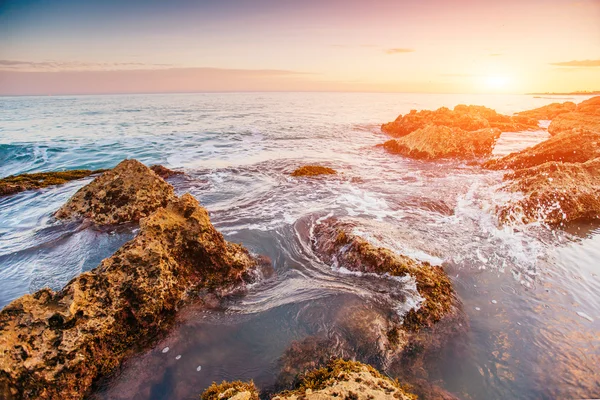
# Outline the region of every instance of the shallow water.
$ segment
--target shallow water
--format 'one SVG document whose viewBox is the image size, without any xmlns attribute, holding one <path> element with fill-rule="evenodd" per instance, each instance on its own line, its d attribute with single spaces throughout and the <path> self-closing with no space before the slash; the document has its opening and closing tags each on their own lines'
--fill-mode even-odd
<svg viewBox="0 0 600 400">
<path fill-rule="evenodd" d="M 557 232 L 541 224 L 499 227 L 492 211 L 511 196 L 500 192 L 502 174 L 454 162 L 425 163 L 391 155 L 374 146 L 386 140 L 378 125 L 412 109 L 451 107 L 460 103 L 487 105 L 505 114 L 554 102 L 552 98 L 536 99 L 529 96 L 486 96 L 405 94 L 249 93 L 222 94 L 0 98 L 0 175 L 71 168 L 109 168 L 127 156 L 184 170 L 188 174 L 171 179 L 178 193 L 191 192 L 209 210 L 213 223 L 229 240 L 242 243 L 253 252 L 268 255 L 274 262 L 275 276 L 253 286 L 245 296 L 232 298 L 211 311 L 190 307 L 181 313 L 176 329 L 145 353 L 126 362 L 120 374 L 107 382 L 97 396 L 108 399 L 193 399 L 215 379 L 251 379 L 267 390 L 277 379 L 278 359 L 293 340 L 335 332 L 339 314 L 351 304 L 400 311 L 415 297 L 409 284 L 380 278 L 349 275 L 322 263 L 311 251 L 311 228 L 325 215 L 348 216 L 360 222 L 361 235 L 412 257 L 446 265 L 471 321 L 468 353 L 445 356 L 439 378 L 443 386 L 464 399 L 600 398 L 600 263 L 600 227 L 585 224 Z M 56 223 L 50 215 L 89 179 L 0 199 L 0 307 L 23 294 L 47 286 L 58 289 L 79 273 L 90 269 L 136 234 L 134 224 L 100 230 L 88 225 Z M 494 152 L 503 155 L 543 140 L 547 135 L 542 131 L 504 133 Z M 296 166 L 313 161 L 335 168 L 341 174 L 324 180 L 294 179 L 288 175 Z"/>
</svg>

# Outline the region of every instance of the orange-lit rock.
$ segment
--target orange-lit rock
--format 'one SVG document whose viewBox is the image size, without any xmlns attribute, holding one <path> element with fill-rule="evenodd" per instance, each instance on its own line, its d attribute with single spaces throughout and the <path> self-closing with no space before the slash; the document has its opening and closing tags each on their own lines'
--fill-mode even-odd
<svg viewBox="0 0 600 400">
<path fill-rule="evenodd" d="M 587 130 L 594 131 L 600 133 L 600 96 L 596 96 L 578 104 L 576 109 L 574 112 L 562 114 L 553 119 L 547 131 L 552 135 L 555 135 L 564 132 L 581 132 Z"/>
<path fill-rule="evenodd" d="M 538 108 L 517 113 L 517 116 L 521 116 L 530 118 L 538 120 L 551 120 L 559 115 L 575 111 L 576 107 L 576 104 L 572 102 L 566 102 L 562 103 L 554 103 Z"/>
</svg>

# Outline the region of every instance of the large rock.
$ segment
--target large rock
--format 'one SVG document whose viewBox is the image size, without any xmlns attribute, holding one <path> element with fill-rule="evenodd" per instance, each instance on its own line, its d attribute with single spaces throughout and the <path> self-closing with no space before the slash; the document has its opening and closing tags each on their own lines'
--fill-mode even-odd
<svg viewBox="0 0 600 400">
<path fill-rule="evenodd" d="M 481 106 L 475 106 L 457 105 L 453 110 L 443 107 L 435 111 L 425 110 L 419 111 L 411 110 L 409 114 L 399 116 L 395 121 L 383 124 L 381 128 L 383 132 L 395 137 L 401 137 L 430 125 L 457 128 L 464 131 L 475 131 L 486 128 L 497 128 L 503 131 L 518 131 L 535 129 L 539 128 L 537 120 L 532 119 L 522 116 L 518 116 L 512 117 L 496 113 L 494 110 Z"/>
<path fill-rule="evenodd" d="M 597 96 L 577 104 L 576 111 L 562 114 L 553 119 L 548 128 L 548 132 L 552 135 L 556 135 L 565 132 L 581 132 L 587 130 L 594 131 L 600 134 L 600 96 Z"/>
<path fill-rule="evenodd" d="M 501 134 L 501 130 L 494 128 L 486 128 L 473 131 L 469 131 L 438 125 L 430 125 L 399 138 L 387 141 L 382 145 L 385 150 L 391 153 L 417 159 L 428 160 L 451 158 L 466 160 L 488 157 L 492 153 L 494 145 Z"/>
<path fill-rule="evenodd" d="M 600 157 L 594 160 L 579 164 L 571 163 L 565 163 L 549 162 L 535 167 L 523 169 L 505 175 L 506 185 L 503 190 L 522 193 L 523 197 L 513 201 L 498 210 L 499 217 L 502 222 L 513 221 L 524 223 L 542 221 L 552 225 L 559 225 L 578 220 L 592 220 L 600 218 Z"/>
<path fill-rule="evenodd" d="M 502 158 L 490 160 L 483 164 L 483 168 L 496 169 L 521 169 L 535 166 L 550 162 L 573 162 L 577 163 L 584 162 L 600 157 L 600 132 L 587 131 L 579 132 L 567 131 L 556 135 L 545 141 L 516 153 L 512 153 Z"/>
<path fill-rule="evenodd" d="M 226 241 L 210 222 L 208 214 L 191 195 L 186 194 L 154 212 L 150 217 L 141 220 L 139 234 L 96 268 L 73 279 L 60 291 L 54 292 L 46 288 L 13 301 L 0 312 L 0 399 L 80 399 L 86 396 L 97 379 L 114 371 L 127 356 L 148 344 L 170 325 L 178 308 L 195 292 L 224 294 L 239 287 L 252 276 L 251 272 L 257 263 L 243 247 Z M 165 187 L 153 173 L 149 176 L 135 172 L 145 170 L 135 163 L 128 162 L 127 168 L 118 168 L 100 182 L 129 181 L 129 177 L 121 175 L 125 169 L 159 187 Z"/>
<path fill-rule="evenodd" d="M 552 103 L 548 105 L 538 108 L 517 113 L 516 115 L 531 118 L 537 120 L 552 120 L 559 115 L 575 111 L 576 107 L 576 104 L 572 102 L 566 102 L 562 103 Z"/>
<path fill-rule="evenodd" d="M 303 177 L 307 176 L 310 177 L 324 175 L 332 175 L 338 173 L 334 169 L 318 165 L 306 165 L 298 168 L 292 172 L 291 176 L 298 177 Z"/>
<path fill-rule="evenodd" d="M 55 214 L 57 219 L 76 218 L 87 218 L 101 225 L 137 221 L 164 206 L 175 198 L 173 187 L 167 183 L 154 172 L 137 160 L 130 159 L 122 161 L 115 168 L 104 173 L 89 184 L 82 188 L 64 205 Z"/>
<path fill-rule="evenodd" d="M 50 186 L 63 184 L 70 181 L 84 178 L 91 175 L 104 172 L 104 170 L 99 170 L 95 171 L 89 170 L 69 170 L 67 171 L 47 172 L 24 174 L 14 176 L 14 175 L 0 179 L 0 196 L 5 196 L 15 194 L 23 191 L 44 188 Z"/>
</svg>

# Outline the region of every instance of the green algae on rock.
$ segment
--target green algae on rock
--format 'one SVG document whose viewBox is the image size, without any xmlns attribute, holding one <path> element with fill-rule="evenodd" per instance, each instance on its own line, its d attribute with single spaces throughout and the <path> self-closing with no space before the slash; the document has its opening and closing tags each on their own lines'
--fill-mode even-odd
<svg viewBox="0 0 600 400">
<path fill-rule="evenodd" d="M 89 219 L 100 225 L 137 221 L 164 206 L 175 199 L 174 188 L 166 182 L 150 169 L 137 160 L 129 159 L 121 162 L 114 169 L 107 171 L 90 183 L 75 193 L 68 202 L 55 213 L 55 217 L 59 219 L 76 218 L 84 218 Z"/>
<path fill-rule="evenodd" d="M 508 203 L 496 210 L 502 223 L 514 221 L 525 223 L 540 221 L 553 225 L 559 225 L 578 220 L 594 220 L 600 218 L 600 157 L 584 163 L 570 163 L 548 162 L 538 166 L 518 170 L 505 175 L 504 179 L 507 183 L 503 189 L 507 191 L 521 193 L 523 197 Z"/>
<path fill-rule="evenodd" d="M 322 166 L 316 165 L 307 165 L 298 168 L 290 175 L 296 177 L 307 176 L 311 177 L 312 176 L 327 175 L 338 174 L 334 169 Z"/>
<path fill-rule="evenodd" d="M 0 312 L 0 399 L 81 399 L 87 396 L 98 378 L 112 373 L 126 357 L 149 344 L 169 327 L 177 310 L 196 292 L 223 295 L 244 286 L 245 282 L 252 280 L 257 262 L 242 246 L 225 241 L 223 237 L 211 224 L 207 211 L 188 193 L 179 198 L 175 198 L 148 217 L 141 220 L 139 234 L 96 268 L 73 279 L 58 293 L 47 289 L 16 299 Z"/>
<path fill-rule="evenodd" d="M 497 170 L 506 169 L 520 169 L 532 167 L 549 162 L 558 162 L 581 163 L 600 157 L 600 132 L 588 131 L 579 132 L 565 131 L 550 138 L 536 145 L 525 149 L 519 152 L 509 154 L 501 158 L 490 160 L 483 164 L 484 168 Z"/>
<path fill-rule="evenodd" d="M 84 178 L 91 175 L 104 172 L 105 170 L 69 170 L 65 171 L 48 172 L 32 173 L 27 173 L 14 176 L 10 176 L 0 179 L 0 196 L 6 196 L 29 190 L 44 188 L 49 186 L 60 185 L 70 181 Z"/>
<path fill-rule="evenodd" d="M 259 400 L 258 391 L 252 381 L 248 382 L 243 382 L 239 381 L 229 382 L 224 381 L 220 384 L 214 383 L 200 395 L 201 400 Z"/>
<path fill-rule="evenodd" d="M 453 128 L 445 126 L 430 125 L 397 139 L 390 140 L 381 145 L 385 150 L 393 154 L 398 154 L 412 158 L 426 160 L 433 160 L 447 158 L 452 158 L 464 160 L 470 160 L 487 157 L 492 153 L 493 147 L 502 132 L 495 128 L 488 128 L 472 131 L 464 131 L 459 128 Z"/>
</svg>

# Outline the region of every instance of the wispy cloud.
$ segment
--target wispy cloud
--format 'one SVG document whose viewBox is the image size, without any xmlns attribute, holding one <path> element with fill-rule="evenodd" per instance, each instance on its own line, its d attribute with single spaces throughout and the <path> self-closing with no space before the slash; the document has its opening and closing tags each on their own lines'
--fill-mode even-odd
<svg viewBox="0 0 600 400">
<path fill-rule="evenodd" d="M 0 61 L 0 69 L 9 70 L 45 71 L 59 71 L 68 70 L 72 71 L 81 70 L 105 70 L 126 69 L 149 68 L 163 68 L 172 67 L 175 65 L 169 64 L 149 64 L 138 62 L 125 62 L 103 63 L 68 61 L 34 61 L 12 60 L 6 60 L 4 59 Z"/>
<path fill-rule="evenodd" d="M 550 65 L 565 67 L 600 67 L 600 59 L 596 60 L 575 60 L 563 62 L 560 62 L 550 63 Z"/>
<path fill-rule="evenodd" d="M 393 54 L 410 53 L 415 51 L 414 49 L 408 48 L 388 48 L 390 49 L 386 49 L 385 52 L 387 54 Z"/>
</svg>

